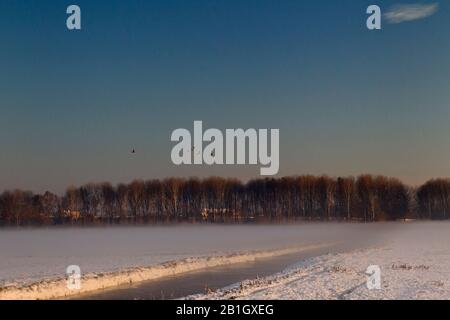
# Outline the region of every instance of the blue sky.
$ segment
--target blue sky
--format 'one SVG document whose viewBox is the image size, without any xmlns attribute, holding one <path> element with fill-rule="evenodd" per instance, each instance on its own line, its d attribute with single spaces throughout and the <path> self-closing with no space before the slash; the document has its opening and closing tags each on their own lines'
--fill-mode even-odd
<svg viewBox="0 0 450 320">
<path fill-rule="evenodd" d="M 450 58 L 450 4 L 446 1 L 406 1 L 406 3 L 439 4 L 437 12 L 427 18 L 390 25 L 384 18 L 382 31 L 369 31 L 366 27 L 366 7 L 377 3 L 384 13 L 403 1 L 306 0 L 302 1 L 234 0 L 96 1 L 3 0 L 0 5 L 0 190 L 16 188 L 61 192 L 68 186 L 100 181 L 126 182 L 136 178 L 221 175 L 246 179 L 258 176 L 259 166 L 176 167 L 170 161 L 170 133 L 177 128 L 192 128 L 193 120 L 202 120 L 207 128 L 280 128 L 280 175 L 301 174 L 355 175 L 363 173 L 383 174 L 398 177 L 408 183 L 418 184 L 432 177 L 449 175 L 450 171 Z M 68 31 L 65 26 L 66 7 L 72 3 L 80 5 L 82 12 L 82 31 Z M 138 151 L 135 155 L 129 154 L 132 147 Z"/>
</svg>

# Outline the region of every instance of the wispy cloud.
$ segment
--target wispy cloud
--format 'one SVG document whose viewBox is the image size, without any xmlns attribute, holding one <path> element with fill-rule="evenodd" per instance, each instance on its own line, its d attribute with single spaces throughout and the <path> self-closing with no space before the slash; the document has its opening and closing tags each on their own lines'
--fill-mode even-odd
<svg viewBox="0 0 450 320">
<path fill-rule="evenodd" d="M 433 4 L 427 4 L 429 5 L 421 4 L 401 4 L 393 6 L 389 11 L 384 14 L 385 17 L 389 23 L 399 23 L 421 19 L 427 18 L 437 12 L 439 7 L 438 2 Z"/>
</svg>

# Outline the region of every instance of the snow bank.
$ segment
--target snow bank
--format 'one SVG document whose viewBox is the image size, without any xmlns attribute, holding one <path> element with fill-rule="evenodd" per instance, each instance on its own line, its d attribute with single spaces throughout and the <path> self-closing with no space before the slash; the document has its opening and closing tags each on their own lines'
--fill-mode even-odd
<svg viewBox="0 0 450 320">
<path fill-rule="evenodd" d="M 10 285 L 0 288 L 0 299 L 45 299 L 60 298 L 107 288 L 163 277 L 206 268 L 253 261 L 257 259 L 273 257 L 314 249 L 322 248 L 332 244 L 323 244 L 300 247 L 287 248 L 269 251 L 259 251 L 216 256 L 188 258 L 176 261 L 168 262 L 153 266 L 131 268 L 115 272 L 95 273 L 84 275 L 81 280 L 81 289 L 77 290 L 71 290 L 67 288 L 66 279 L 58 278 L 46 280 L 42 280 L 28 285 Z"/>
</svg>

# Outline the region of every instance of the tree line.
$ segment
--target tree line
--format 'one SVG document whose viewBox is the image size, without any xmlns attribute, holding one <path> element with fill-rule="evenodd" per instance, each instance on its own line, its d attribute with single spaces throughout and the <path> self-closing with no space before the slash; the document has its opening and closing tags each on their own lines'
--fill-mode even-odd
<svg viewBox="0 0 450 320">
<path fill-rule="evenodd" d="M 47 191 L 42 195 L 23 190 L 5 191 L 0 196 L 0 225 L 54 224 L 75 223 L 121 223 L 210 222 L 288 221 L 293 220 L 321 220 L 372 221 L 393 220 L 409 218 L 424 219 L 450 219 L 450 179 L 439 179 L 431 180 L 417 188 L 409 187 L 397 179 L 383 176 L 363 175 L 356 177 L 341 177 L 315 176 L 307 175 L 290 177 L 257 179 L 244 183 L 238 180 L 215 177 L 203 179 L 191 178 L 187 179 L 177 178 L 144 181 L 138 180 L 125 184 L 114 186 L 109 183 L 87 184 L 80 187 L 69 187 L 62 197 Z"/>
</svg>

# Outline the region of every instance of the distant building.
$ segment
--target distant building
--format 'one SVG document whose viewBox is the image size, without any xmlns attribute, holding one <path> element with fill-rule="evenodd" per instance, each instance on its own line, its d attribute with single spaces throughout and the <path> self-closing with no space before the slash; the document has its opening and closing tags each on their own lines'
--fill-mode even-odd
<svg viewBox="0 0 450 320">
<path fill-rule="evenodd" d="M 203 208 L 201 212 L 201 215 L 204 220 L 206 220 L 211 216 L 215 217 L 218 216 L 228 216 L 234 218 L 236 218 L 240 216 L 239 212 L 233 209 L 221 208 Z"/>
</svg>

